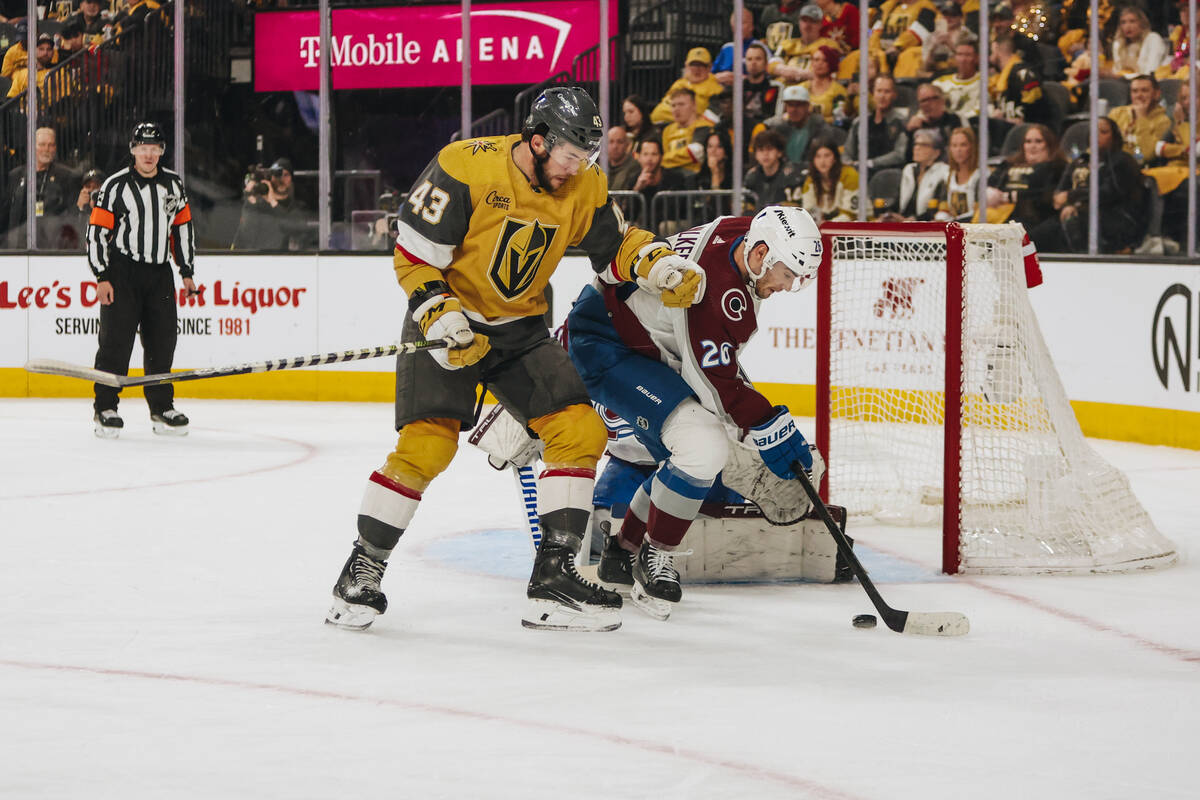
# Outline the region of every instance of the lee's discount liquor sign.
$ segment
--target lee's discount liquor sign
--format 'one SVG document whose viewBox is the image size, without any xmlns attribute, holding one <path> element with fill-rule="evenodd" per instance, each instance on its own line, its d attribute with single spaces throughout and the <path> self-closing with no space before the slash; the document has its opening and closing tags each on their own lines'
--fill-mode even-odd
<svg viewBox="0 0 1200 800">
<path fill-rule="evenodd" d="M 449 86 L 461 85 L 461 7 L 457 5 L 335 9 L 332 13 L 332 84 L 334 89 Z M 559 71 L 569 69 L 575 57 L 599 41 L 599 0 L 488 4 L 471 10 L 472 82 L 480 84 L 525 84 L 538 82 Z M 319 20 L 317 11 L 263 12 L 255 16 L 254 84 L 257 92 L 319 89 Z M 610 30 L 616 31 L 616 2 L 610 4 Z"/>
</svg>

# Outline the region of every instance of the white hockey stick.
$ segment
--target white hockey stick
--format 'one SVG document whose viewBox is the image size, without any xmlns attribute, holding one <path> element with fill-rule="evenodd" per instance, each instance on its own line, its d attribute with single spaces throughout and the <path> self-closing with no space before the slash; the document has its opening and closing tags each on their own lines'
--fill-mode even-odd
<svg viewBox="0 0 1200 800">
<path fill-rule="evenodd" d="M 794 462 L 792 468 L 833 538 L 843 559 L 847 562 L 887 626 L 893 631 L 912 634 L 943 636 L 959 636 L 969 632 L 969 622 L 966 616 L 957 612 L 910 612 L 891 608 L 882 598 L 843 533 L 834 520 L 813 486 L 801 464 Z"/>
<path fill-rule="evenodd" d="M 113 387 L 142 386 L 306 367 L 391 356 L 400 353 L 412 353 L 422 350 L 447 348 L 450 344 L 450 340 L 434 340 L 393 344 L 388 346 L 244 363 L 222 367 L 211 367 L 179 372 L 134 377 L 122 376 L 88 367 L 51 359 L 33 359 L 25 364 L 25 371 L 78 378 Z"/>
</svg>

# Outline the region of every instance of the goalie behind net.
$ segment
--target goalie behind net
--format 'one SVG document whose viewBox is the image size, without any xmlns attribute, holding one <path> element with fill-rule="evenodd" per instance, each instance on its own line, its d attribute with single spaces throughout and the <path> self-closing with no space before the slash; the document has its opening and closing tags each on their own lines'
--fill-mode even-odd
<svg viewBox="0 0 1200 800">
<path fill-rule="evenodd" d="M 1041 334 L 1028 298 L 1021 246 L 1024 230 L 1015 225 L 961 225 L 954 224 L 824 225 L 826 261 L 819 286 L 818 443 L 828 460 L 828 498 L 855 513 L 867 513 L 890 523 L 932 525 L 944 523 L 944 571 L 985 573 L 1121 571 L 1175 563 L 1174 546 L 1157 531 L 1123 474 L 1095 453 L 1084 439 Z"/>
</svg>

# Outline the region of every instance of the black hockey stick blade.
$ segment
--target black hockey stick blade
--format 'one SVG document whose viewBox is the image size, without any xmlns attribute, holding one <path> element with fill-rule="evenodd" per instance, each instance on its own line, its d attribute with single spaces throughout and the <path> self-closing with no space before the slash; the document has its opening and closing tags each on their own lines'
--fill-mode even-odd
<svg viewBox="0 0 1200 800">
<path fill-rule="evenodd" d="M 114 387 L 155 385 L 210 378 L 316 366 L 389 356 L 399 353 L 413 353 L 422 350 L 442 349 L 450 346 L 450 341 L 441 339 L 393 344 L 388 346 L 244 363 L 221 367 L 211 367 L 192 370 L 143 376 L 122 376 L 88 367 L 50 359 L 33 359 L 26 363 L 25 370 L 29 372 L 78 378 Z"/>
<path fill-rule="evenodd" d="M 831 534 L 842 557 L 849 565 L 888 628 L 899 633 L 940 636 L 961 636 L 969 632 L 969 622 L 966 616 L 957 612 L 910 612 L 892 608 L 882 598 L 851 546 L 845 535 L 838 526 L 799 462 L 793 462 L 792 468 L 817 512 Z"/>
</svg>

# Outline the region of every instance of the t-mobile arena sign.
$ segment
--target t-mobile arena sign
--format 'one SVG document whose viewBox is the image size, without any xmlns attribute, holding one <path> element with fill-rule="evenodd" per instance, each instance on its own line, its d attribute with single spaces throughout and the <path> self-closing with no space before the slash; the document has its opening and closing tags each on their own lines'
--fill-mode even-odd
<svg viewBox="0 0 1200 800">
<path fill-rule="evenodd" d="M 461 7 L 457 5 L 363 8 L 339 8 L 332 11 L 333 89 L 348 89 L 461 85 Z M 553 1 L 487 4 L 471 10 L 472 82 L 479 84 L 527 84 L 542 81 L 557 72 L 569 69 L 575 57 L 599 42 L 599 0 Z M 319 19 L 317 11 L 262 12 L 255 15 L 254 79 L 256 92 L 319 89 Z M 615 35 L 617 2 L 610 2 L 610 31 Z"/>
</svg>

